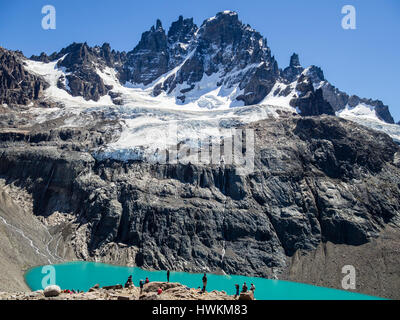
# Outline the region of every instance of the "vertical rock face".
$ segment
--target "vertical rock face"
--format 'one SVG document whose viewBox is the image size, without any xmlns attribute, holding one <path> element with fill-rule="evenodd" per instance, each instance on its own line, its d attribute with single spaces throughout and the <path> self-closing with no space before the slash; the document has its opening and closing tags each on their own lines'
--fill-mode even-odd
<svg viewBox="0 0 400 320">
<path fill-rule="evenodd" d="M 0 47 L 0 104 L 13 104 L 26 105 L 33 101 L 40 98 L 44 89 L 48 87 L 47 83 L 40 77 L 30 74 L 24 69 L 22 53 L 10 51 Z"/>
</svg>

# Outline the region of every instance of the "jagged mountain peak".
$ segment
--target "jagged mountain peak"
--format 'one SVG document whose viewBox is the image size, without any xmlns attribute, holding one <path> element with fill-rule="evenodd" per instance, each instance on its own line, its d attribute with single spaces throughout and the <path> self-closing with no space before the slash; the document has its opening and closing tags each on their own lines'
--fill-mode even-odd
<svg viewBox="0 0 400 320">
<path fill-rule="evenodd" d="M 249 26 L 244 24 L 240 21 L 237 12 L 227 10 L 227 11 L 220 12 L 215 16 L 204 21 L 200 28 L 199 33 L 204 41 L 209 41 L 215 45 L 223 47 L 240 43 L 246 40 L 251 40 L 255 41 L 262 47 L 267 47 L 266 40 L 256 31 Z M 249 41 L 248 45 L 255 45 Z"/>
<path fill-rule="evenodd" d="M 62 57 L 67 54 L 71 53 L 75 54 L 81 58 L 85 56 L 91 51 L 91 47 L 88 46 L 87 42 L 82 43 L 78 43 L 74 42 L 73 43 L 64 48 L 63 48 L 58 52 L 53 52 L 52 54 L 48 56 L 47 54 L 43 52 L 38 56 L 33 55 L 29 58 L 32 60 L 44 62 L 48 62 L 53 61 Z"/>
<path fill-rule="evenodd" d="M 204 20 L 202 24 L 202 27 L 211 22 L 215 23 L 216 22 L 223 21 L 221 20 L 232 22 L 236 24 L 237 23 L 239 23 L 238 14 L 237 12 L 229 10 L 227 10 L 219 12 L 214 16 Z"/>
<path fill-rule="evenodd" d="M 162 50 L 166 48 L 166 42 L 167 44 L 165 30 L 159 25 L 156 29 L 153 25 L 150 30 L 143 33 L 142 34 L 141 39 L 137 45 L 133 50 L 133 53 L 137 52 L 141 50 L 158 50 L 158 51 Z"/>
<path fill-rule="evenodd" d="M 249 25 L 241 22 L 236 11 L 225 10 L 206 20 L 198 27 L 191 18 L 184 18 L 181 14 L 166 31 L 158 18 L 152 27 L 143 33 L 139 42 L 131 51 L 125 53 L 112 50 L 109 42 L 99 46 L 90 47 L 87 43 L 74 43 L 48 56 L 44 53 L 30 59 L 47 63 L 57 61 L 57 86 L 73 96 L 81 96 L 85 99 L 98 101 L 108 94 L 114 104 L 122 104 L 135 98 L 122 98 L 126 93 L 124 88 L 137 88 L 143 90 L 142 94 L 161 99 L 165 98 L 177 105 L 182 105 L 213 109 L 259 104 L 275 105 L 303 115 L 325 113 L 367 118 L 390 123 L 394 122 L 387 107 L 381 101 L 361 98 L 349 95 L 337 89 L 327 81 L 321 68 L 314 65 L 307 67 L 301 65 L 298 53 L 292 53 L 287 68 L 279 69 L 278 64 L 268 45 L 266 39 Z"/>
<path fill-rule="evenodd" d="M 325 81 L 325 79 L 323 71 L 320 67 L 313 65 L 312 65 L 304 70 L 302 73 L 305 76 L 309 77 L 314 84 L 316 84 L 322 81 Z"/>
<path fill-rule="evenodd" d="M 151 27 L 149 31 L 142 33 L 141 39 L 136 47 L 131 52 L 136 52 L 143 49 L 154 50 L 154 49 L 159 50 L 165 49 L 169 44 L 173 44 L 176 42 L 188 43 L 193 37 L 198 28 L 194 23 L 192 18 L 184 19 L 181 14 L 178 19 L 172 23 L 167 33 L 162 26 L 161 20 L 157 19 L 156 21 L 156 25 Z"/>
<path fill-rule="evenodd" d="M 155 29 L 157 30 L 161 29 L 159 30 L 163 29 L 161 20 L 159 18 L 158 20 L 157 18 L 156 23 Z"/>
<path fill-rule="evenodd" d="M 289 66 L 284 69 L 282 73 L 282 77 L 288 82 L 292 82 L 303 72 L 304 68 L 301 66 L 298 54 L 294 53 L 291 55 L 290 60 Z"/>
<path fill-rule="evenodd" d="M 193 18 L 190 18 L 184 19 L 182 15 L 180 15 L 177 21 L 172 22 L 167 34 L 169 43 L 173 44 L 178 42 L 183 43 L 188 43 L 192 40 L 195 33 L 198 29 L 197 25 L 193 23 Z"/>
</svg>

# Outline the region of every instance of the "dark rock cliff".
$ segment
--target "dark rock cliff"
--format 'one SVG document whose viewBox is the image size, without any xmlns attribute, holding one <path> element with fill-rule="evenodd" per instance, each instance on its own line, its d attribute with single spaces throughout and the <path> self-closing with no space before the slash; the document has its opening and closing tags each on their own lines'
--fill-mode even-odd
<svg viewBox="0 0 400 320">
<path fill-rule="evenodd" d="M 382 228 L 399 220 L 400 206 L 400 171 L 396 159 L 399 148 L 388 136 L 334 117 L 296 117 L 286 119 L 260 121 L 249 126 L 255 130 L 256 142 L 255 171 L 245 176 L 237 175 L 235 168 L 228 166 L 204 166 L 188 164 L 164 165 L 138 162 L 96 161 L 88 153 L 59 149 L 60 139 L 56 134 L 40 145 L 15 142 L 11 148 L 5 133 L 1 133 L 4 148 L 0 149 L 0 174 L 10 182 L 27 189 L 33 196 L 35 214 L 47 216 L 57 212 L 74 214 L 76 230 L 85 230 L 79 246 L 75 244 L 76 256 L 88 259 L 100 258 L 109 261 L 128 262 L 119 253 L 127 249 L 136 265 L 160 269 L 171 268 L 190 271 L 223 270 L 228 273 L 268 276 L 284 270 L 291 256 L 298 250 L 311 251 L 323 242 L 352 245 L 361 245 L 378 236 Z M 72 134 L 68 140 L 77 147 L 82 143 Z"/>
</svg>

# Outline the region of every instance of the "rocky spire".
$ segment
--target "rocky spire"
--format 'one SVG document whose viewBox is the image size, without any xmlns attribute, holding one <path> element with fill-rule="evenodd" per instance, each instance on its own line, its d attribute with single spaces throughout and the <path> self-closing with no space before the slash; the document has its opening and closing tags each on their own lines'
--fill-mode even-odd
<svg viewBox="0 0 400 320">
<path fill-rule="evenodd" d="M 178 20 L 172 23 L 170 29 L 169 27 L 168 36 L 168 42 L 172 44 L 177 42 L 186 43 L 191 42 L 189 41 L 193 39 L 194 33 L 198 30 L 197 26 L 193 23 L 193 18 L 184 19 L 182 15 L 180 16 L 179 16 Z"/>
<path fill-rule="evenodd" d="M 158 18 L 156 21 L 156 30 L 161 29 L 162 29 L 162 24 L 160 20 Z"/>
<path fill-rule="evenodd" d="M 137 46 L 131 51 L 127 53 L 126 74 L 126 78 L 135 83 L 139 83 L 148 84 L 162 74 L 168 71 L 168 45 L 167 38 L 165 31 L 162 27 L 161 21 L 158 18 L 155 26 L 153 25 L 150 30 L 143 33 Z"/>
<path fill-rule="evenodd" d="M 300 64 L 299 58 L 298 54 L 295 53 L 294 52 L 290 58 L 290 62 L 288 67 L 283 70 L 282 75 L 284 79 L 288 82 L 293 82 L 304 70 L 304 69 Z"/>
<path fill-rule="evenodd" d="M 301 66 L 299 61 L 299 57 L 298 54 L 294 53 L 293 53 L 290 59 L 290 65 L 288 66 L 293 67 L 297 67 Z"/>
</svg>

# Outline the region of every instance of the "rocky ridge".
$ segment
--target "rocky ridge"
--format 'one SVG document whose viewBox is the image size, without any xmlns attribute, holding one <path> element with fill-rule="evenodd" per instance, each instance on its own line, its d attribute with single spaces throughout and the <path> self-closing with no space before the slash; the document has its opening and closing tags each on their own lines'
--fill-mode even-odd
<svg viewBox="0 0 400 320">
<path fill-rule="evenodd" d="M 48 87 L 48 84 L 40 77 L 30 74 L 25 70 L 22 62 L 23 56 L 21 52 L 13 52 L 0 47 L 0 104 L 10 104 L 27 105 L 34 100 L 40 99 L 44 90 Z"/>
<path fill-rule="evenodd" d="M 373 109 L 378 119 L 390 124 L 395 123 L 387 107 L 382 101 L 363 98 L 340 91 L 326 80 L 321 69 L 315 66 L 302 68 L 298 54 L 292 54 L 288 67 L 280 69 L 265 39 L 255 30 L 240 21 L 236 12 L 224 11 L 211 18 L 205 20 L 199 28 L 191 19 L 186 19 L 180 16 L 166 32 L 159 19 L 148 31 L 144 32 L 138 44 L 130 52 L 119 52 L 111 49 L 109 44 L 105 43 L 101 46 L 90 47 L 85 43 L 74 43 L 63 49 L 50 55 L 42 53 L 29 59 L 46 63 L 58 61 L 57 66 L 66 72 L 59 78 L 58 86 L 73 96 L 81 96 L 88 100 L 98 101 L 100 97 L 109 95 L 115 105 L 123 104 L 118 93 L 99 76 L 98 71 L 108 67 L 115 71 L 121 85 L 151 87 L 151 94 L 156 97 L 162 93 L 175 97 L 177 104 L 184 104 L 199 99 L 198 95 L 205 89 L 222 88 L 229 96 L 231 106 L 257 104 L 267 97 L 286 97 L 291 94 L 290 106 L 297 108 L 304 115 L 334 114 L 346 108 L 353 108 L 361 104 Z M 199 100 L 200 106 L 212 108 L 212 100 L 204 102 Z M 10 103 L 28 102 L 14 98 Z M 32 101 L 37 99 L 37 93 L 29 96 Z"/>
<path fill-rule="evenodd" d="M 120 288 L 116 285 L 115 288 L 95 288 L 91 289 L 87 292 L 73 293 L 67 293 L 63 292 L 53 297 L 46 297 L 42 290 L 31 292 L 19 292 L 11 294 L 4 292 L 0 292 L 0 300 L 124 300 L 122 301 L 130 300 L 233 300 L 238 299 L 233 296 L 229 296 L 225 292 L 213 291 L 203 293 L 196 289 L 187 287 L 178 283 L 154 282 L 149 282 L 151 283 L 145 284 L 142 291 L 137 287 L 133 286 L 129 288 Z M 159 288 L 163 290 L 161 294 L 156 293 Z"/>
</svg>

